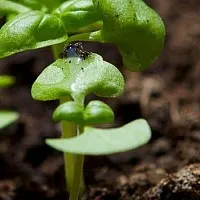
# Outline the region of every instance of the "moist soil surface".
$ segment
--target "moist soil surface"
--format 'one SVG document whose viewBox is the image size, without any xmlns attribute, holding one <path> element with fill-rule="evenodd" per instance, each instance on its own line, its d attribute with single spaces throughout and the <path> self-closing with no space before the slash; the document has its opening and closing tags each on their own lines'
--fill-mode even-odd
<svg viewBox="0 0 200 200">
<path fill-rule="evenodd" d="M 200 200 L 200 75 L 200 0 L 170 0 L 166 1 L 154 0 L 147 1 L 162 17 L 166 25 L 167 35 L 164 49 L 158 60 L 146 72 L 138 73 L 129 72 L 122 67 L 121 58 L 116 48 L 111 45 L 93 44 L 83 44 L 86 50 L 99 53 L 107 60 L 119 67 L 126 79 L 126 86 L 124 94 L 120 97 L 115 99 L 104 99 L 114 109 L 116 117 L 115 126 L 119 126 L 141 117 L 146 119 L 152 128 L 152 139 L 148 144 L 134 151 L 109 156 L 85 157 L 84 174 L 86 186 L 86 192 L 81 199 L 88 200 L 127 200 L 131 199 L 138 200 Z M 32 99 L 30 93 L 31 85 L 42 70 L 53 61 L 50 48 L 17 54 L 0 61 L 0 73 L 16 76 L 16 85 L 0 91 L 0 109 L 17 110 L 20 114 L 20 119 L 11 126 L 1 131 L 0 138 L 0 200 L 65 200 L 68 196 L 65 190 L 65 186 L 62 154 L 45 145 L 45 139 L 51 137 L 60 137 L 59 125 L 54 123 L 51 116 L 58 102 L 37 102 Z M 88 99 L 97 98 L 91 95 Z"/>
</svg>

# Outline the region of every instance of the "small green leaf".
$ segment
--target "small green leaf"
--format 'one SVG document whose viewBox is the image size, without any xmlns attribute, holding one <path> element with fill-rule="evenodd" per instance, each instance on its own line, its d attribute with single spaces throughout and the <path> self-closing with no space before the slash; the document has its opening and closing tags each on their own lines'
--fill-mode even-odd
<svg viewBox="0 0 200 200">
<path fill-rule="evenodd" d="M 56 9 L 53 13 L 59 16 L 62 20 L 65 25 L 67 32 L 74 32 L 78 29 L 85 26 L 95 22 L 96 21 L 100 20 L 100 18 L 99 14 L 94 8 L 94 6 L 92 0 L 69 0 L 60 5 L 60 7 Z"/>
<path fill-rule="evenodd" d="M 109 123 L 114 121 L 114 114 L 111 108 L 106 104 L 100 101 L 92 101 L 86 106 L 85 111 L 81 104 L 71 101 L 62 104 L 57 107 L 53 114 L 53 119 L 56 121 L 70 121 L 74 122 L 78 124 L 82 124 L 86 125 L 95 124 Z"/>
<path fill-rule="evenodd" d="M 68 121 L 72 121 L 78 124 L 82 124 L 84 120 L 83 117 L 84 107 L 79 104 L 75 102 L 71 101 L 62 104 L 57 107 L 53 114 L 53 119 L 56 121 L 64 121 L 62 120 Z"/>
<path fill-rule="evenodd" d="M 12 20 L 6 23 L 0 30 L 0 58 L 5 57 L 11 55 L 15 53 L 21 52 L 26 50 L 39 48 L 59 43 L 63 42 L 67 40 L 67 36 L 63 25 L 61 20 L 55 16 L 50 14 L 45 14 L 41 12 L 37 11 L 29 11 L 31 12 L 26 12 L 18 15 Z"/>
<path fill-rule="evenodd" d="M 7 126 L 17 120 L 19 117 L 18 113 L 10 111 L 0 111 L 0 129 L 1 129 Z"/>
<path fill-rule="evenodd" d="M 16 2 L 14 2 L 6 0 L 1 0 L 0 3 L 0 15 L 4 15 L 9 13 L 10 14 L 16 14 L 26 12 L 31 10 L 31 9 Z"/>
<path fill-rule="evenodd" d="M 116 67 L 109 63 L 103 60 L 101 56 L 91 53 L 85 60 L 81 60 L 81 58 L 74 57 L 56 60 L 54 63 L 49 66 L 42 72 L 34 83 L 32 87 L 32 97 L 37 100 L 52 100 L 59 99 L 63 96 L 71 96 L 74 100 L 78 102 L 83 103 L 85 96 L 90 93 L 94 93 L 100 96 L 107 97 L 114 97 L 119 95 L 123 92 L 124 86 L 124 80 L 122 75 Z"/>
<path fill-rule="evenodd" d="M 15 83 L 15 78 L 11 76 L 4 75 L 0 75 L 0 89 L 2 87 L 6 87 L 11 85 Z"/>
<path fill-rule="evenodd" d="M 60 151 L 69 153 L 89 155 L 102 155 L 122 152 L 132 150 L 141 146 L 148 142 L 150 140 L 151 134 L 150 128 L 146 121 L 142 119 L 134 121 L 119 128 L 107 129 L 99 129 L 87 127 L 85 128 L 84 133 L 79 136 L 68 139 L 47 139 L 46 142 L 48 145 Z"/>
<path fill-rule="evenodd" d="M 134 71 L 139 71 L 145 69 L 156 60 L 162 49 L 165 37 L 165 28 L 163 23 L 161 19 L 157 13 L 145 4 L 143 0 L 100 0 L 93 0 L 95 6 L 101 15 L 103 22 L 103 27 L 101 31 L 102 37 L 107 42 L 113 43 L 117 44 L 122 55 L 124 64 L 129 70 Z"/>
<path fill-rule="evenodd" d="M 106 104 L 100 101 L 91 101 L 86 107 L 84 113 L 84 122 L 86 125 L 93 124 L 97 124 L 110 123 L 114 121 L 114 114 L 111 108 Z"/>
</svg>

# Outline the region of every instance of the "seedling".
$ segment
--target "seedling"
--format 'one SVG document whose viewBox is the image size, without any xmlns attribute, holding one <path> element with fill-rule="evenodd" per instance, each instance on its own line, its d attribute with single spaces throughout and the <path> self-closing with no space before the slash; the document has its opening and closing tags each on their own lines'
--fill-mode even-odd
<svg viewBox="0 0 200 200">
<path fill-rule="evenodd" d="M 1 129 L 7 126 L 17 120 L 19 116 L 18 113 L 11 111 L 0 110 L 0 129 Z M 1 74 L 0 79 L 0 88 L 4 88 L 9 86 L 13 84 L 15 81 L 15 79 L 13 77 L 4 75 L 3 77 Z"/>
<path fill-rule="evenodd" d="M 85 97 L 89 94 L 93 93 L 102 97 L 115 97 L 122 94 L 124 87 L 124 78 L 118 69 L 110 63 L 104 61 L 102 57 L 96 54 L 85 51 L 80 43 L 73 43 L 77 41 L 93 41 L 105 43 L 112 43 L 117 45 L 122 56 L 125 67 L 132 71 L 138 71 L 146 69 L 158 56 L 163 46 L 165 34 L 165 29 L 162 21 L 158 14 L 149 7 L 141 0 L 56 0 L 52 1 L 40 0 L 21 0 L 17 2 L 4 0 L 0 2 L 0 13 L 7 15 L 8 22 L 0 29 L 0 57 L 2 58 L 20 52 L 31 49 L 35 49 L 47 46 L 52 46 L 53 53 L 55 61 L 42 72 L 34 83 L 31 92 L 34 99 L 45 101 L 60 99 L 60 104 L 56 109 L 53 115 L 54 120 L 61 122 L 62 130 L 62 139 L 48 139 L 46 143 L 56 149 L 64 152 L 65 170 L 66 175 L 67 189 L 70 194 L 70 200 L 77 200 L 79 195 L 84 191 L 84 183 L 82 174 L 84 155 L 102 155 L 126 151 L 134 149 L 148 142 L 151 136 L 150 129 L 146 121 L 142 119 L 136 120 L 119 128 L 107 129 L 101 129 L 92 127 L 94 124 L 109 123 L 114 120 L 114 114 L 111 108 L 101 101 L 92 101 L 85 105 Z"/>
</svg>

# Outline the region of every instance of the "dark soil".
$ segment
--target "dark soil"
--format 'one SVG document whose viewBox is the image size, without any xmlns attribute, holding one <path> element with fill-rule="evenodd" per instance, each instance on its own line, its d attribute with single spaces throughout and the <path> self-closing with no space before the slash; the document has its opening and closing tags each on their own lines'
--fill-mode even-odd
<svg viewBox="0 0 200 200">
<path fill-rule="evenodd" d="M 167 28 L 167 35 L 165 47 L 157 62 L 150 68 L 142 73 L 132 73 L 122 69 L 121 59 L 116 49 L 110 45 L 90 44 L 85 44 L 85 48 L 94 52 L 99 52 L 106 59 L 120 67 L 126 78 L 126 87 L 124 95 L 116 99 L 105 99 L 114 109 L 116 114 L 116 125 L 118 126 L 141 117 L 146 118 L 152 129 L 152 139 L 150 143 L 134 151 L 108 156 L 86 157 L 85 164 L 85 180 L 87 187 L 87 191 L 83 199 L 92 200 L 172 200 L 200 200 L 200 74 L 200 0 L 170 0 L 166 1 L 154 0 L 148 0 L 149 4 L 158 11 L 164 20 Z M 0 199 L 5 200 L 62 200 L 67 199 L 64 179 L 62 154 L 43 144 L 46 137 L 59 137 L 59 126 L 52 121 L 51 115 L 58 102 L 37 102 L 32 99 L 30 93 L 31 85 L 45 66 L 49 65 L 53 61 L 49 48 L 22 53 L 0 61 L 0 73 L 16 76 L 16 85 L 0 92 L 0 109 L 17 110 L 20 114 L 20 118 L 16 123 L 2 131 L 0 135 Z"/>
</svg>

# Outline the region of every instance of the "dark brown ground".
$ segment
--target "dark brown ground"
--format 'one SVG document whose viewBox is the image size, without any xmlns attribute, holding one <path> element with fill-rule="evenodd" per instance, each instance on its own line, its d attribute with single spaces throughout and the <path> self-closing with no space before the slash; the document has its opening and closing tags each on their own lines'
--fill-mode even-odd
<svg viewBox="0 0 200 200">
<path fill-rule="evenodd" d="M 87 193 L 84 198 L 88 200 L 127 200 L 131 199 L 140 200 L 200 200 L 200 76 L 200 0 L 150 0 L 149 2 L 160 14 L 164 20 L 167 28 L 167 35 L 165 47 L 158 61 L 148 70 L 142 73 L 133 73 L 123 70 L 126 80 L 126 89 L 123 96 L 114 100 L 105 100 L 115 109 L 116 117 L 116 124 L 120 125 L 141 117 L 147 119 L 152 129 L 153 137 L 150 143 L 137 150 L 121 154 L 103 157 L 87 157 L 85 163 L 85 177 L 87 188 Z M 0 136 L 0 200 L 62 200 L 67 199 L 64 180 L 62 155 L 44 144 L 45 138 L 59 136 L 59 129 L 51 119 L 51 115 L 58 102 L 37 102 L 32 100 L 30 94 L 31 85 L 43 68 L 53 61 L 49 49 L 36 50 L 38 51 L 22 53 L 0 61 L 0 73 L 14 75 L 17 80 L 16 85 L 0 92 L 0 108 L 5 108 L 17 110 L 21 116 L 19 121 L 3 131 Z M 117 65 L 121 65 L 119 55 L 116 50 L 107 45 L 88 45 L 84 48 L 96 52 L 101 52 L 105 59 Z"/>
</svg>

